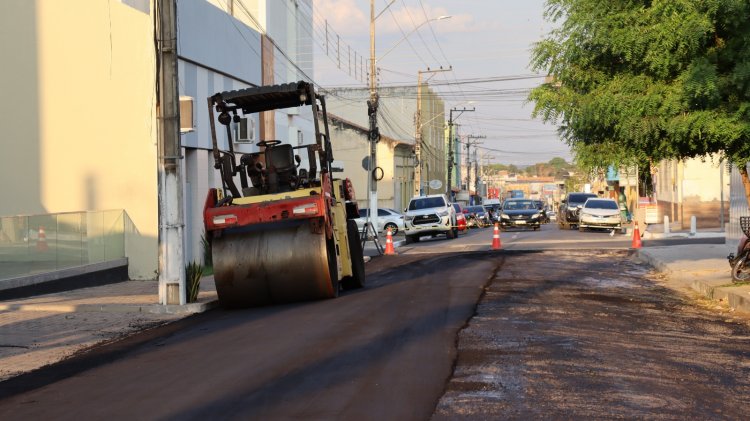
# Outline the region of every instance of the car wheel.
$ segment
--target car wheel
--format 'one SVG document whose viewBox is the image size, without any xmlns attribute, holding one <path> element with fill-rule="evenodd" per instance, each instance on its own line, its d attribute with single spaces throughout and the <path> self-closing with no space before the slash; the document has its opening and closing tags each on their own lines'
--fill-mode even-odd
<svg viewBox="0 0 750 421">
<path fill-rule="evenodd" d="M 392 234 L 392 235 L 396 235 L 399 232 L 398 227 L 396 224 L 392 223 L 388 223 L 384 226 L 384 230 L 387 234 L 388 229 L 390 229 Z"/>
<path fill-rule="evenodd" d="M 455 237 L 455 233 L 453 229 L 449 229 L 446 233 L 447 240 L 448 239 L 454 239 Z"/>
</svg>

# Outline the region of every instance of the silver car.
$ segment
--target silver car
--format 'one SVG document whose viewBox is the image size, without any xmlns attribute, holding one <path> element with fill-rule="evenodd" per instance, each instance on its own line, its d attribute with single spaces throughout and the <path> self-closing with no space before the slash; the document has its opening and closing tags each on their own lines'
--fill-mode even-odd
<svg viewBox="0 0 750 421">
<path fill-rule="evenodd" d="M 395 235 L 404 229 L 404 216 L 395 210 L 388 208 L 378 208 L 378 231 L 385 233 L 390 227 L 392 235 Z M 361 233 L 369 213 L 369 209 L 359 209 L 359 218 L 354 219 L 360 232 Z"/>
<path fill-rule="evenodd" d="M 614 199 L 594 198 L 588 198 L 579 212 L 579 223 L 578 225 L 579 231 L 584 231 L 588 228 L 592 228 L 613 229 L 622 231 L 623 222 L 618 203 Z"/>
</svg>

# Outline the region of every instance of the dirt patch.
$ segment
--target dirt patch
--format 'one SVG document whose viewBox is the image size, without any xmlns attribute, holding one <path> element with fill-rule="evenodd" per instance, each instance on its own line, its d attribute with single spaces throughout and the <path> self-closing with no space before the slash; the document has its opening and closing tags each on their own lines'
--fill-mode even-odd
<svg viewBox="0 0 750 421">
<path fill-rule="evenodd" d="M 627 252 L 608 251 L 602 252 L 555 251 L 538 254 L 508 256 L 477 309 L 476 315 L 460 333 L 458 357 L 453 376 L 433 415 L 434 419 L 585 419 L 591 418 L 708 419 L 719 418 L 744 419 L 750 399 L 750 350 L 747 346 L 750 330 L 745 320 L 739 320 L 721 306 L 678 293 L 660 283 L 653 273 L 632 261 Z"/>
</svg>

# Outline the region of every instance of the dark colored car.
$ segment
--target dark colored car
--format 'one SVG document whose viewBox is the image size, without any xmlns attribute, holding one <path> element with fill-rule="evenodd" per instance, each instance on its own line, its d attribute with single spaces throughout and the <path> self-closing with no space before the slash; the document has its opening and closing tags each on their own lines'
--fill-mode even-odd
<svg viewBox="0 0 750 421">
<path fill-rule="evenodd" d="M 506 199 L 499 211 L 499 220 L 501 229 L 505 229 L 513 227 L 524 228 L 529 228 L 535 230 L 540 230 L 541 212 L 536 205 L 535 201 L 527 199 Z"/>
<path fill-rule="evenodd" d="M 579 220 L 579 213 L 585 202 L 590 198 L 596 198 L 597 194 L 591 193 L 576 192 L 574 193 L 568 193 L 565 199 L 562 200 L 557 217 L 558 223 L 560 229 L 570 229 L 573 227 L 577 227 Z"/>
</svg>

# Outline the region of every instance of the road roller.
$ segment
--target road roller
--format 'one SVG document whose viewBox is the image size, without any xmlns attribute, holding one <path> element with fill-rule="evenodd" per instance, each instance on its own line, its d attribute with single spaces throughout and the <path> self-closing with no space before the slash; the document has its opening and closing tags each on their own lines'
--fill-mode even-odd
<svg viewBox="0 0 750 421">
<path fill-rule="evenodd" d="M 316 93 L 313 84 L 301 81 L 295 83 L 257 87 L 217 93 L 208 98 L 208 113 L 210 119 L 214 164 L 220 175 L 222 187 L 209 189 L 203 211 L 206 237 L 211 246 L 215 284 L 220 304 L 225 307 L 246 307 L 338 297 L 340 289 L 365 287 L 365 274 L 362 245 L 354 218 L 359 217 L 352 181 L 334 177 L 333 158 L 324 96 Z M 315 143 L 295 145 L 275 139 L 257 141 L 258 152 L 242 153 L 234 150 L 234 126 L 249 115 L 265 111 L 310 106 L 315 133 Z"/>
</svg>

